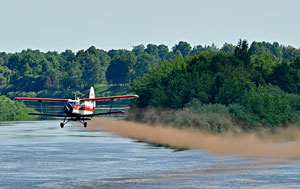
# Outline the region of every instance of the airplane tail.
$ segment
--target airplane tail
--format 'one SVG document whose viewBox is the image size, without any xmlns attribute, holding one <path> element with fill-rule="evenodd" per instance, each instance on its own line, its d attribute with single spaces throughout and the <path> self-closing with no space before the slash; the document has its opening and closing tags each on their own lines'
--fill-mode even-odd
<svg viewBox="0 0 300 189">
<path fill-rule="evenodd" d="M 95 95 L 93 85 L 90 89 L 89 98 L 95 98 Z"/>
<path fill-rule="evenodd" d="M 89 96 L 89 98 L 95 98 L 95 95 L 93 86 L 91 86 Z M 95 111 L 96 106 L 96 102 L 95 101 L 91 101 L 93 104 L 93 108 Z"/>
</svg>

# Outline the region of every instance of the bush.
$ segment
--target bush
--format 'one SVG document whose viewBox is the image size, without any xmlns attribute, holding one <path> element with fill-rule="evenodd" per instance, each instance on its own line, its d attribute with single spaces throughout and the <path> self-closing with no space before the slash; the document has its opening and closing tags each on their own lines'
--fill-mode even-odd
<svg viewBox="0 0 300 189">
<path fill-rule="evenodd" d="M 227 108 L 223 105 L 217 104 L 212 105 L 205 105 L 200 107 L 194 106 L 194 108 L 186 107 L 182 109 L 172 110 L 173 109 L 165 110 L 167 109 L 149 108 L 141 109 L 135 108 L 131 108 L 129 113 L 128 120 L 136 121 L 153 125 L 167 125 L 180 128 L 187 127 L 195 128 L 207 131 L 214 133 L 222 133 L 230 130 L 235 131 L 239 130 L 239 126 L 234 123 L 232 118 Z"/>
<path fill-rule="evenodd" d="M 8 98 L 4 96 L 0 96 L 0 121 L 7 121 L 18 120 L 29 119 L 33 119 L 33 116 L 28 116 L 27 114 L 30 112 L 34 112 L 34 110 L 29 109 L 25 107 L 25 105 L 21 102 L 17 102 L 13 101 Z"/>
<path fill-rule="evenodd" d="M 238 104 L 230 104 L 228 107 L 230 114 L 231 114 L 235 117 L 237 122 L 238 122 L 242 125 L 246 125 L 246 127 L 247 129 L 253 126 L 256 127 L 262 126 L 261 125 L 261 124 L 258 116 L 252 113 L 243 106 L 242 106 Z"/>
<path fill-rule="evenodd" d="M 254 115 L 253 119 L 268 127 L 276 127 L 280 125 L 285 124 L 288 122 L 290 114 L 292 109 L 289 97 L 289 95 L 285 93 L 278 88 L 270 85 L 266 86 L 261 86 L 255 87 L 245 93 L 245 95 L 241 97 L 240 104 L 246 108 L 250 113 Z"/>
</svg>

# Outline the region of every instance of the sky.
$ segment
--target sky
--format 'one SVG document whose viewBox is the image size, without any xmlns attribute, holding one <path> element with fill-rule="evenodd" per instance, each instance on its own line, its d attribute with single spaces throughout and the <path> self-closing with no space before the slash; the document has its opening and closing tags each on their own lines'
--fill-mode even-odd
<svg viewBox="0 0 300 189">
<path fill-rule="evenodd" d="M 88 48 L 93 45 L 97 48 L 106 50 L 115 49 L 132 49 L 132 47 L 141 44 L 165 44 L 170 48 L 180 41 L 185 41 L 193 45 L 209 45 L 213 43 L 219 47 L 226 43 L 237 44 L 239 39 L 247 39 L 249 43 L 256 41 L 278 42 L 284 45 L 290 45 L 300 48 L 300 0 L 294 0 L 25 0 L 0 0 L 0 52 L 19 52 L 25 49 L 38 49 L 44 52 L 49 51 L 56 51 L 61 52 L 67 49 L 74 51 Z"/>
</svg>

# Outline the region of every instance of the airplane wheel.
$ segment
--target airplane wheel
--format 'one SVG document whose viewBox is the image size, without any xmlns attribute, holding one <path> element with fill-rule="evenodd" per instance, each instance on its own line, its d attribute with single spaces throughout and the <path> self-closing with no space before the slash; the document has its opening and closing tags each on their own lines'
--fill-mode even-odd
<svg viewBox="0 0 300 189">
<path fill-rule="evenodd" d="M 87 127 L 87 122 L 84 122 L 84 127 Z"/>
<path fill-rule="evenodd" d="M 64 127 L 64 123 L 61 122 L 60 125 L 61 129 L 62 128 Z"/>
</svg>

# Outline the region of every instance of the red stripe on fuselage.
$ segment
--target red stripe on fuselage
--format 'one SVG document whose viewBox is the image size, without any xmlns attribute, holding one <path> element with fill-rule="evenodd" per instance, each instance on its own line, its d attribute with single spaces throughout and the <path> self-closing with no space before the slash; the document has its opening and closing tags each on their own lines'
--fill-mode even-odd
<svg viewBox="0 0 300 189">
<path fill-rule="evenodd" d="M 87 105 L 81 107 L 77 106 L 73 106 L 73 110 L 78 110 L 89 111 L 94 112 L 95 110 L 96 109 L 89 106 L 85 106 Z"/>
</svg>

